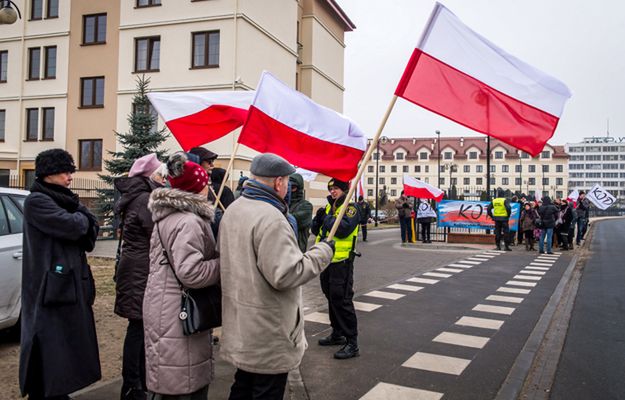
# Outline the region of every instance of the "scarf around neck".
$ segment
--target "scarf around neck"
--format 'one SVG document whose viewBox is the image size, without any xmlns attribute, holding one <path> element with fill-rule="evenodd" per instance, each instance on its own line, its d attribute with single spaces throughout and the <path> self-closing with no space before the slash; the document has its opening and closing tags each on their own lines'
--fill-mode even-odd
<svg viewBox="0 0 625 400">
<path fill-rule="evenodd" d="M 62 208 L 72 213 L 76 212 L 79 206 L 79 195 L 67 188 L 59 185 L 47 183 L 41 179 L 36 179 L 33 183 L 30 189 L 31 192 L 37 192 L 42 193 L 52 198 L 54 202 Z"/>
<path fill-rule="evenodd" d="M 246 198 L 259 201 L 262 201 L 272 205 L 280 211 L 285 217 L 291 226 L 297 237 L 297 223 L 294 217 L 288 213 L 288 206 L 284 199 L 280 198 L 274 190 L 258 181 L 253 179 L 248 179 L 245 183 L 241 195 Z"/>
</svg>

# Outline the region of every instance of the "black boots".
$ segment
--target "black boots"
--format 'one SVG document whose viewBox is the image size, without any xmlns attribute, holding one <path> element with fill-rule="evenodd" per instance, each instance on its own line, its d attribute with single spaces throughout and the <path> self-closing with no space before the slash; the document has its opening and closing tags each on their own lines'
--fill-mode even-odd
<svg viewBox="0 0 625 400">
<path fill-rule="evenodd" d="M 336 335 L 333 333 L 326 337 L 318 340 L 318 344 L 321 346 L 329 346 L 342 345 L 346 345 L 347 341 L 347 339 L 343 336 Z"/>
<path fill-rule="evenodd" d="M 359 350 L 356 338 L 349 338 L 343 348 L 334 354 L 334 358 L 342 360 L 360 356 Z"/>
<path fill-rule="evenodd" d="M 510 245 L 506 245 L 505 247 L 505 251 L 512 251 L 512 249 L 508 246 Z"/>
</svg>

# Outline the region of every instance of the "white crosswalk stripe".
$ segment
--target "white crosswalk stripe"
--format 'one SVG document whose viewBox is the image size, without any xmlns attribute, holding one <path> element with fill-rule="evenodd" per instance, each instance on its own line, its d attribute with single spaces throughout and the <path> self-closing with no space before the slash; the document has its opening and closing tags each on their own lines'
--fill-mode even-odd
<svg viewBox="0 0 625 400">
<path fill-rule="evenodd" d="M 528 294 L 532 291 L 528 289 L 509 288 L 507 287 L 501 287 L 496 290 L 499 292 L 507 293 L 522 294 Z"/>
<path fill-rule="evenodd" d="M 428 276 L 442 278 L 447 278 L 452 276 L 451 274 L 447 274 L 431 272 L 427 272 L 421 275 L 426 276 Z"/>
<path fill-rule="evenodd" d="M 472 261 L 476 261 L 483 262 L 488 261 L 480 258 L 474 257 L 469 257 L 471 258 L 467 258 L 467 260 Z"/>
<path fill-rule="evenodd" d="M 469 269 L 473 267 L 473 265 L 465 264 L 459 264 L 453 263 L 455 264 L 450 264 L 447 266 L 451 267 L 462 268 Z"/>
<path fill-rule="evenodd" d="M 538 281 L 542 279 L 542 277 L 538 276 L 522 275 L 518 274 L 513 277 L 513 279 L 523 280 Z"/>
<path fill-rule="evenodd" d="M 381 305 L 355 301 L 353 302 L 355 310 L 360 311 L 367 312 L 371 312 L 383 306 Z"/>
<path fill-rule="evenodd" d="M 460 375 L 469 364 L 470 364 L 471 360 L 428 353 L 418 352 L 401 365 L 405 367 L 454 375 Z"/>
<path fill-rule="evenodd" d="M 489 295 L 486 299 L 486 300 L 491 301 L 503 302 L 512 303 L 521 303 L 524 299 L 519 297 L 509 296 Z"/>
<path fill-rule="evenodd" d="M 381 298 L 385 299 L 396 300 L 405 296 L 404 294 L 386 292 L 377 290 L 375 290 L 364 294 L 365 296 Z"/>
<path fill-rule="evenodd" d="M 524 268 L 527 269 L 536 270 L 547 271 L 550 269 L 547 267 L 540 267 L 532 266 L 528 266 Z"/>
<path fill-rule="evenodd" d="M 304 316 L 305 321 L 320 323 L 329 325 L 330 323 L 329 317 L 327 313 L 314 312 L 310 314 Z"/>
<path fill-rule="evenodd" d="M 439 280 L 415 277 L 407 280 L 409 282 L 425 284 L 434 284 L 439 282 Z"/>
<path fill-rule="evenodd" d="M 445 268 L 438 268 L 437 271 L 444 272 L 455 273 L 462 272 L 463 270 L 463 269 Z"/>
<path fill-rule="evenodd" d="M 485 253 L 483 254 L 478 255 L 475 257 L 479 257 L 491 259 L 497 256 L 495 255 Z"/>
<path fill-rule="evenodd" d="M 462 316 L 455 324 L 457 325 L 475 327 L 480 328 L 498 330 L 503 325 L 504 321 L 482 318 Z"/>
<path fill-rule="evenodd" d="M 506 315 L 510 315 L 514 312 L 515 308 L 511 307 L 493 306 L 492 305 L 478 304 L 471 310 L 476 311 L 490 313 L 501 314 Z"/>
<path fill-rule="evenodd" d="M 439 400 L 443 397 L 443 393 L 408 387 L 380 382 L 359 399 L 362 400 L 390 400 L 388 399 L 397 400 Z"/>
<path fill-rule="evenodd" d="M 478 265 L 482 263 L 477 261 L 460 260 L 457 263 L 469 264 L 474 265 Z"/>
<path fill-rule="evenodd" d="M 443 332 L 432 340 L 435 342 L 443 343 L 467 347 L 482 349 L 486 345 L 490 338 L 485 337 L 462 334 L 450 332 Z"/>
<path fill-rule="evenodd" d="M 506 285 L 515 286 L 530 287 L 534 287 L 538 284 L 536 283 L 530 282 L 526 282 L 510 280 L 511 281 L 506 282 Z"/>
<path fill-rule="evenodd" d="M 387 286 L 387 288 L 391 289 L 407 291 L 414 292 L 421 290 L 423 287 L 412 285 L 398 284 L 395 284 Z"/>
<path fill-rule="evenodd" d="M 547 273 L 543 271 L 539 271 L 525 270 L 525 269 L 518 272 L 521 274 L 537 275 L 541 275 L 541 276 L 546 274 Z"/>
</svg>

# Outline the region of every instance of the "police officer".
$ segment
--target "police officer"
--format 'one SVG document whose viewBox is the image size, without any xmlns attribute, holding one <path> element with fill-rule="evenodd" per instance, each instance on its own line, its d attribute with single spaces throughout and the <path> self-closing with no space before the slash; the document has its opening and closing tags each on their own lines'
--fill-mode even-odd
<svg viewBox="0 0 625 400">
<path fill-rule="evenodd" d="M 335 359 L 347 359 L 359 356 L 359 349 L 357 339 L 357 320 L 353 302 L 353 265 L 360 218 L 357 206 L 353 203 L 346 203 L 346 194 L 349 188 L 349 183 L 332 178 L 328 183 L 328 189 L 330 193 L 327 206 L 318 210 L 311 226 L 312 231 L 317 237 L 315 241 L 319 242 L 327 236 L 335 222 L 337 216 L 343 207 L 347 207 L 334 238 L 335 244 L 335 252 L 331 264 L 320 275 L 321 288 L 329 303 L 329 313 L 332 329 L 332 334 L 318 341 L 320 346 L 343 345 L 341 349 L 334 354 Z"/>
<path fill-rule="evenodd" d="M 509 222 L 509 218 L 511 214 L 511 207 L 509 199 L 504 198 L 504 191 L 501 189 L 497 189 L 497 198 L 491 201 L 487 209 L 487 213 L 495 221 L 495 231 L 496 249 L 501 250 L 501 240 L 503 236 L 506 251 L 511 251 L 510 247 Z"/>
</svg>

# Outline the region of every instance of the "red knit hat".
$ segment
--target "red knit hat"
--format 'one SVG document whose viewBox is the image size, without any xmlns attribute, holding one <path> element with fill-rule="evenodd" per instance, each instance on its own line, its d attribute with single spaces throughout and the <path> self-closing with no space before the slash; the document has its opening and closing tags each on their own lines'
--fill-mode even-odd
<svg viewBox="0 0 625 400">
<path fill-rule="evenodd" d="M 201 192 L 208 183 L 208 176 L 205 170 L 199 165 L 190 161 L 185 161 L 183 168 L 183 172 L 178 176 L 169 176 L 168 178 L 172 188 L 174 188 L 190 192 L 197 193 Z"/>
</svg>

